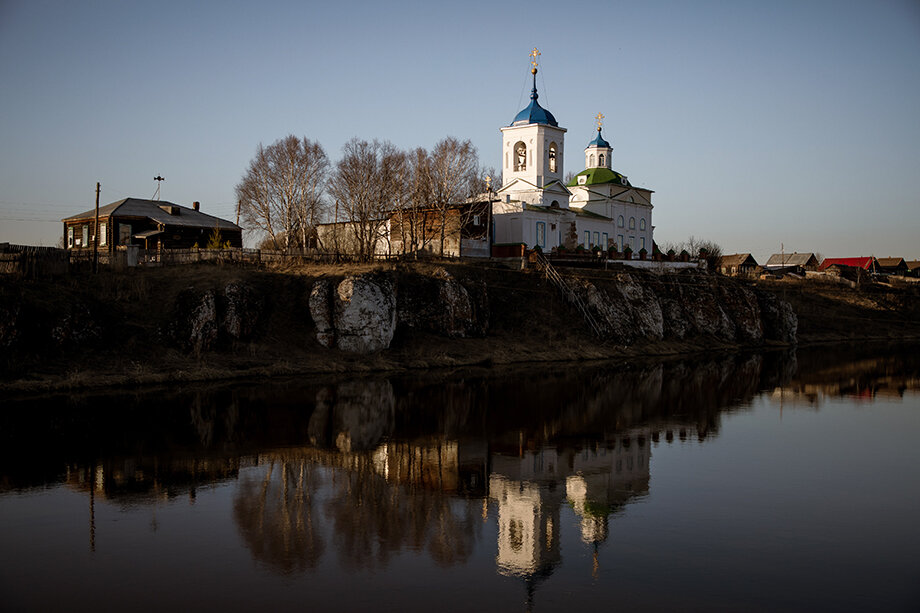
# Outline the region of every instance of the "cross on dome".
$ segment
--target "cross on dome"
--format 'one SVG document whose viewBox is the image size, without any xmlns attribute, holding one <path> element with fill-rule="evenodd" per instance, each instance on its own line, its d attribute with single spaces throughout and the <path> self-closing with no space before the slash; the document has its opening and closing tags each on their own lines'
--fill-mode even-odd
<svg viewBox="0 0 920 613">
<path fill-rule="evenodd" d="M 599 112 L 595 117 L 598 132 L 599 131 L 600 132 L 602 128 L 603 124 L 603 119 L 606 117 L 601 113 Z"/>
<path fill-rule="evenodd" d="M 531 57 L 532 72 L 536 74 L 538 63 L 538 58 L 541 54 L 539 50 L 535 46 L 534 49 L 530 52 L 529 56 Z"/>
</svg>

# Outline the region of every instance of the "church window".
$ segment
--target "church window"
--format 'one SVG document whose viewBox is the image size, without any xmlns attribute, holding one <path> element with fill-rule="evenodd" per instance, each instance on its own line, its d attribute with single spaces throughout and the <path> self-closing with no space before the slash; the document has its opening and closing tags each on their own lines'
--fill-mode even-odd
<svg viewBox="0 0 920 613">
<path fill-rule="evenodd" d="M 639 224 L 639 229 L 644 231 L 645 229 L 646 231 L 646 220 L 643 218 L 641 218 Z"/>
<path fill-rule="evenodd" d="M 624 227 L 624 218 L 621 214 L 618 218 L 618 222 L 617 224 L 620 228 Z"/>
<path fill-rule="evenodd" d="M 590 231 L 585 231 L 584 234 L 584 244 L 585 248 L 589 248 L 590 246 Z"/>
<path fill-rule="evenodd" d="M 634 217 L 631 217 L 629 223 L 629 229 L 633 230 L 636 226 L 636 222 Z"/>
<path fill-rule="evenodd" d="M 640 240 L 641 245 L 641 249 L 645 249 L 646 247 L 646 241 L 645 237 L 641 237 Z"/>
<path fill-rule="evenodd" d="M 594 167 L 595 163 L 595 158 L 593 154 L 590 154 L 589 159 L 589 167 Z"/>
<path fill-rule="evenodd" d="M 549 172 L 553 173 L 557 172 L 557 149 L 555 143 L 551 143 L 549 147 L 548 160 L 549 158 Z"/>
<path fill-rule="evenodd" d="M 581 175 L 578 178 L 578 184 L 581 185 L 587 184 L 586 183 L 587 178 L 586 175 Z"/>
<path fill-rule="evenodd" d="M 602 237 L 603 239 L 601 244 L 602 248 L 606 249 L 608 247 L 609 241 L 609 237 L 608 233 L 603 233 Z"/>
<path fill-rule="evenodd" d="M 599 166 L 603 167 L 604 165 L 605 167 L 605 155 L 603 154 L 599 154 L 598 160 L 599 162 Z"/>
<path fill-rule="evenodd" d="M 625 245 L 624 239 L 624 235 L 618 235 L 618 239 L 617 240 L 619 248 L 622 249 Z"/>
<path fill-rule="evenodd" d="M 527 146 L 520 140 L 514 147 L 514 171 L 518 172 L 521 171 L 525 171 L 527 166 Z"/>
<path fill-rule="evenodd" d="M 600 233 L 598 232 L 594 232 L 593 235 L 593 245 L 600 245 Z"/>
<path fill-rule="evenodd" d="M 545 247 L 545 231 L 546 229 L 545 222 L 536 222 L 536 243 L 541 249 Z"/>
</svg>

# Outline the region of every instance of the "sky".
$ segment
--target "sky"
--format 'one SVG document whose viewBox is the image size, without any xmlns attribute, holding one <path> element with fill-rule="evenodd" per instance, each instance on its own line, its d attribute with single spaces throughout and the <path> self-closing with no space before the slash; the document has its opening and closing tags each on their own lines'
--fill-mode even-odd
<svg viewBox="0 0 920 613">
<path fill-rule="evenodd" d="M 432 147 L 447 135 L 472 140 L 485 167 L 500 167 L 501 129 L 529 102 L 531 48 L 540 49 L 539 100 L 567 130 L 564 171 L 584 169 L 583 147 L 595 136 L 594 115 L 604 113 L 604 136 L 613 146 L 613 166 L 635 185 L 653 189 L 655 237 L 660 246 L 694 237 L 719 243 L 725 253 L 751 252 L 761 264 L 774 251 L 818 252 L 828 257 L 868 255 L 920 258 L 920 28 L 920 0 L 669 2 L 337 2 L 173 2 L 0 0 L 0 242 L 55 245 L 62 232 L 61 218 L 93 208 L 96 182 L 101 182 L 101 205 L 127 197 L 152 198 L 162 174 L 161 199 L 185 205 L 200 200 L 202 211 L 235 220 L 235 190 L 257 148 L 292 134 L 320 142 L 334 162 L 350 138 L 389 140 L 399 148 Z"/>
</svg>

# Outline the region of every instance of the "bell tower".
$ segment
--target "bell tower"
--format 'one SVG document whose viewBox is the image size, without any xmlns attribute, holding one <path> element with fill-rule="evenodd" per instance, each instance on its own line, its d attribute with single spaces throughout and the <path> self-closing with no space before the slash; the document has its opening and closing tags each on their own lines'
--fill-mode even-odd
<svg viewBox="0 0 920 613">
<path fill-rule="evenodd" d="M 564 175 L 563 162 L 565 129 L 560 127 L 552 113 L 540 106 L 536 83 L 536 76 L 540 53 L 535 47 L 530 53 L 533 81 L 530 104 L 517 114 L 510 125 L 502 128 L 502 165 L 503 187 L 517 180 L 522 180 L 534 188 L 541 189 L 554 180 L 561 182 Z"/>
</svg>

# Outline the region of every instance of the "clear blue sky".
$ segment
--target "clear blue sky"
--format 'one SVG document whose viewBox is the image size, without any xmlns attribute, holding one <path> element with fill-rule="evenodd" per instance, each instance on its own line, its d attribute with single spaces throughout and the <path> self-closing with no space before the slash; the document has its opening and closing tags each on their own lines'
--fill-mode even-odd
<svg viewBox="0 0 920 613">
<path fill-rule="evenodd" d="M 233 218 L 236 185 L 257 147 L 292 133 L 319 141 L 334 161 L 351 137 L 386 139 L 403 148 L 430 147 L 447 135 L 473 140 L 484 166 L 499 166 L 500 131 L 527 102 L 530 48 L 541 49 L 540 101 L 567 130 L 565 171 L 583 169 L 582 149 L 593 136 L 593 115 L 606 114 L 604 136 L 614 145 L 614 166 L 635 184 L 655 190 L 653 215 L 659 245 L 695 236 L 717 241 L 726 252 L 752 252 L 760 262 L 783 243 L 787 251 L 821 251 L 825 256 L 894 255 L 920 260 L 920 1 L 747 2 L 345 2 L 53 2 L 0 0 L 0 241 L 55 245 L 61 232 L 60 218 L 92 208 L 96 181 L 102 181 L 102 204 L 126 197 L 152 197 L 157 173 L 166 177 L 161 198 L 183 204 L 201 200 L 203 211 Z"/>
</svg>

